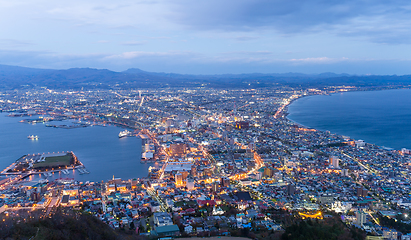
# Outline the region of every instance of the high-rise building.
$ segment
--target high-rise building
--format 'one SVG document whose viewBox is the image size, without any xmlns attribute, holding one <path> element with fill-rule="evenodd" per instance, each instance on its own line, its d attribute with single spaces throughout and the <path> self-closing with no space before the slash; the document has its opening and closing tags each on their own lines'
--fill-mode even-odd
<svg viewBox="0 0 411 240">
<path fill-rule="evenodd" d="M 287 187 L 287 194 L 290 195 L 294 195 L 295 193 L 295 185 L 292 184 L 288 184 Z"/>
<path fill-rule="evenodd" d="M 339 159 L 335 156 L 331 156 L 329 162 L 330 160 L 330 165 L 334 166 L 332 167 L 336 169 L 339 168 Z"/>
<path fill-rule="evenodd" d="M 214 192 L 218 192 L 219 190 L 219 183 L 216 181 L 214 181 L 212 185 L 212 191 Z"/>
<path fill-rule="evenodd" d="M 193 165 L 192 164 L 190 173 L 192 177 L 196 177 L 197 175 L 197 169 L 195 165 Z"/>
<path fill-rule="evenodd" d="M 222 187 L 226 187 L 230 185 L 230 179 L 226 177 L 222 177 L 220 181 L 221 188 Z"/>
<path fill-rule="evenodd" d="M 264 168 L 263 176 L 266 177 L 271 178 L 274 174 L 274 169 L 271 167 L 268 167 Z"/>
<path fill-rule="evenodd" d="M 366 223 L 367 219 L 366 217 L 366 213 L 365 213 L 362 211 L 357 211 L 356 214 L 357 222 L 356 220 L 357 225 L 361 226 Z"/>
<path fill-rule="evenodd" d="M 361 187 L 358 187 L 357 190 L 357 196 L 360 197 L 366 197 L 368 194 L 368 190 L 365 189 Z"/>
<path fill-rule="evenodd" d="M 176 185 L 182 185 L 183 183 L 183 175 L 179 172 L 178 171 L 175 175 L 175 179 Z"/>
<path fill-rule="evenodd" d="M 186 186 L 189 191 L 190 191 L 194 189 L 194 180 L 192 178 L 188 178 L 187 181 L 187 182 Z"/>
<path fill-rule="evenodd" d="M 148 144 L 152 143 L 151 142 L 151 139 L 146 135 L 141 135 L 140 137 L 142 141 L 141 142 L 142 152 L 146 151 L 145 149 L 145 145 Z"/>
</svg>

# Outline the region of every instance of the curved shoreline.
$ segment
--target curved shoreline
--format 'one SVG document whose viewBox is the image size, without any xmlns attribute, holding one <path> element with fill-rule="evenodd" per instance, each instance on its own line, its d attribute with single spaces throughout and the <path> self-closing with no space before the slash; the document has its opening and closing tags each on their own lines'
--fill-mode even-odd
<svg viewBox="0 0 411 240">
<path fill-rule="evenodd" d="M 329 94 L 328 93 L 322 94 L 320 94 L 304 95 L 292 100 L 284 109 L 284 118 L 288 121 L 292 122 L 292 123 L 305 128 L 314 129 L 317 131 L 322 132 L 330 132 L 331 134 L 335 134 L 342 137 L 345 136 L 352 135 L 350 134 L 342 134 L 338 133 L 328 130 L 321 130 L 317 128 L 305 125 L 300 123 L 293 119 L 289 118 L 290 113 L 289 110 L 289 106 L 298 100 L 306 97 L 317 96 L 322 96 L 326 95 L 330 96 L 342 93 L 357 92 L 372 92 L 379 91 L 400 90 L 411 90 L 411 88 L 407 87 L 402 87 L 400 88 L 379 89 L 369 90 L 362 90 L 358 89 L 351 91 L 337 92 Z M 395 150 L 399 150 L 402 148 L 407 148 L 405 147 L 389 147 L 369 141 L 365 141 L 368 143 L 377 146 L 381 148 L 385 148 Z M 355 140 L 362 139 L 360 138 L 354 138 L 350 137 L 350 139 Z"/>
</svg>

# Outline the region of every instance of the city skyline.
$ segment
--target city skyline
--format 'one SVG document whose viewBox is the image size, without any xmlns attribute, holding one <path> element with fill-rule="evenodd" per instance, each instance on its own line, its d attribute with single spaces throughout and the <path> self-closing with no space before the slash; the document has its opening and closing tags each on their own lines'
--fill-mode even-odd
<svg viewBox="0 0 411 240">
<path fill-rule="evenodd" d="M 249 73 L 255 72 L 270 73 L 298 72 L 307 73 L 329 72 L 355 74 L 409 74 L 410 59 L 408 55 L 410 34 L 409 27 L 410 21 L 407 17 L 410 11 L 410 4 L 404 1 L 379 2 L 353 1 L 341 3 L 324 3 L 317 1 L 306 1 L 299 3 L 291 3 L 284 1 L 210 1 L 193 4 L 186 1 L 118 1 L 114 3 L 106 1 L 66 2 L 57 3 L 45 0 L 17 1 L 0 3 L 2 33 L 0 35 L 0 64 L 30 67 L 61 69 L 77 67 L 105 68 L 116 71 L 122 71 L 134 67 L 149 71 L 194 74 Z"/>
<path fill-rule="evenodd" d="M 411 30 L 411 3 L 401 0 L 387 1 L 257 0 L 194 1 L 182 0 L 88 0 L 84 1 L 18 0 L 10 2 L 0 0 L 0 157 L 0 239 L 160 239 L 217 237 L 223 240 L 240 239 L 351 239 L 355 240 L 374 239 L 411 240 L 411 70 Z"/>
</svg>

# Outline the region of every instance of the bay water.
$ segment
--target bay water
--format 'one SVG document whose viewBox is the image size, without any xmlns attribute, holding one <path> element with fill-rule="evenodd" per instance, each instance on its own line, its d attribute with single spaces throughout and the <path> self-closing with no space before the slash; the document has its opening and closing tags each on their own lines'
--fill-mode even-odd
<svg viewBox="0 0 411 240">
<path fill-rule="evenodd" d="M 329 131 L 341 135 L 348 136 L 356 140 L 361 139 L 369 143 L 375 144 L 396 149 L 406 148 L 411 149 L 411 89 L 396 89 L 394 90 L 370 91 L 346 92 L 329 95 L 320 95 L 304 97 L 293 102 L 288 108 L 288 118 L 293 121 L 302 125 L 324 131 Z"/>
<path fill-rule="evenodd" d="M 80 181 L 95 181 L 108 180 L 115 176 L 124 179 L 142 178 L 147 176 L 149 164 L 140 163 L 141 157 L 141 139 L 137 137 L 127 137 L 119 138 L 117 134 L 124 129 L 114 126 L 93 126 L 81 128 L 66 129 L 60 128 L 47 127 L 42 123 L 31 124 L 18 122 L 25 118 L 17 117 L 7 117 L 8 113 L 0 113 L 0 169 L 2 170 L 22 156 L 28 154 L 69 151 L 72 151 L 85 166 L 91 174 L 86 174 L 80 175 L 78 171 L 70 171 L 69 176 L 62 173 L 55 173 L 52 178 L 73 178 Z M 28 135 L 36 135 L 40 138 L 36 140 L 28 139 Z M 51 122 L 56 125 L 70 124 L 66 121 L 61 122 Z M 34 116 L 32 118 L 38 118 Z"/>
</svg>

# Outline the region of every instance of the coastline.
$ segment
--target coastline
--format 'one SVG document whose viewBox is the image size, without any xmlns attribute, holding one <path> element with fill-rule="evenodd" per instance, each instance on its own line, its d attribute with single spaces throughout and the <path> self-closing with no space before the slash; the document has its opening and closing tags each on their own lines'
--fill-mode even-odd
<svg viewBox="0 0 411 240">
<path fill-rule="evenodd" d="M 321 130 L 315 127 L 310 126 L 302 124 L 297 121 L 290 118 L 289 115 L 291 114 L 289 111 L 289 106 L 295 102 L 296 101 L 306 97 L 317 96 L 326 96 L 324 95 L 332 96 L 337 94 L 353 92 L 353 93 L 358 92 L 373 92 L 395 90 L 411 90 L 411 88 L 409 87 L 397 87 L 399 88 L 395 88 L 373 89 L 366 90 L 362 89 L 358 89 L 350 91 L 344 91 L 331 93 L 317 94 L 312 94 L 300 96 L 297 98 L 292 100 L 283 110 L 283 118 L 292 123 L 298 126 L 310 129 L 315 129 L 316 131 L 323 132 L 329 132 L 336 135 L 343 137 L 344 136 L 350 136 L 350 139 L 355 140 L 363 139 L 363 137 L 351 137 L 350 133 L 344 134 L 346 133 L 337 133 L 333 131 L 329 130 Z M 372 141 L 364 141 L 370 144 L 386 149 L 399 150 L 403 148 L 407 148 L 406 146 L 398 147 L 393 147 L 385 146 L 389 144 L 387 144 L 381 145 L 383 144 L 378 144 Z"/>
</svg>

